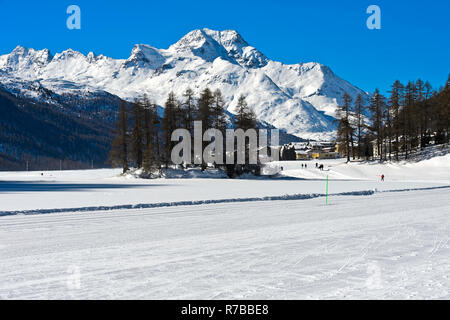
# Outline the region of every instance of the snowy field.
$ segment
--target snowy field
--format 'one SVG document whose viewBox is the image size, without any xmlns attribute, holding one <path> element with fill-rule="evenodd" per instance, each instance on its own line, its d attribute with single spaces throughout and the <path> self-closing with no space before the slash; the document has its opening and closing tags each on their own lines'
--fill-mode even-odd
<svg viewBox="0 0 450 320">
<path fill-rule="evenodd" d="M 281 174 L 274 178 L 240 179 L 235 180 L 204 178 L 144 180 L 118 176 L 119 170 L 97 170 L 50 172 L 0 172 L 0 299 L 79 299 L 145 298 L 158 299 L 291 299 L 366 298 L 406 299 L 417 298 L 450 299 L 450 154 L 411 164 L 344 163 L 340 160 L 323 161 L 326 171 L 316 170 L 314 162 L 308 162 L 308 169 L 301 169 L 301 162 L 278 162 L 265 170 L 276 171 L 283 167 Z M 325 180 L 328 175 L 330 196 L 325 206 Z M 386 182 L 378 181 L 381 174 L 386 175 Z"/>
</svg>

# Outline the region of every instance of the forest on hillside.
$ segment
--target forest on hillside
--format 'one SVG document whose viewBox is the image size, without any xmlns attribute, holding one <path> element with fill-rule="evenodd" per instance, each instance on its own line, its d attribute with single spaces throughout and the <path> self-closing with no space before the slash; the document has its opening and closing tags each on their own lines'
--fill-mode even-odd
<svg viewBox="0 0 450 320">
<path fill-rule="evenodd" d="M 392 84 L 389 97 L 383 96 L 377 88 L 373 95 L 369 105 L 364 105 L 362 97 L 358 96 L 354 102 L 348 94 L 344 94 L 343 99 L 344 103 L 338 107 L 336 119 L 338 123 L 337 141 L 341 154 L 349 160 L 357 158 L 387 160 L 393 160 L 408 159 L 412 153 L 416 152 L 430 145 L 436 145 L 448 143 L 450 139 L 450 75 L 445 85 L 438 90 L 433 90 L 429 82 L 425 82 L 420 79 L 416 81 L 410 81 L 405 85 L 398 80 Z M 364 114 L 370 114 L 369 119 Z"/>
<path fill-rule="evenodd" d="M 41 103 L 24 98 L 15 96 L 5 90 L 0 90 L 0 170 L 42 170 L 81 169 L 105 166 L 112 136 L 111 132 L 112 126 L 107 122 L 90 117 L 89 114 L 72 113 L 51 104 Z"/>
</svg>

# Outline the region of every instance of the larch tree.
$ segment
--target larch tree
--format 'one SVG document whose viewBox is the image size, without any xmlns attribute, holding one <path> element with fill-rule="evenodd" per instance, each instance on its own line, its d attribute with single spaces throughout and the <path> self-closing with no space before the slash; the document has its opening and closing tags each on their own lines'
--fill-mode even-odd
<svg viewBox="0 0 450 320">
<path fill-rule="evenodd" d="M 224 133 L 226 129 L 227 125 L 225 110 L 225 103 L 220 90 L 218 88 L 213 94 L 214 100 L 212 109 L 213 115 L 213 127 L 220 130 L 220 131 Z"/>
<path fill-rule="evenodd" d="M 138 168 L 142 168 L 143 163 L 144 147 L 144 138 L 143 123 L 144 109 L 141 101 L 137 100 L 133 103 L 133 128 L 131 134 L 131 153 L 132 159 L 137 169 Z"/>
<path fill-rule="evenodd" d="M 416 110 L 416 87 L 414 82 L 409 81 L 405 88 L 405 94 L 404 105 L 402 111 L 403 137 L 403 146 L 405 153 L 405 159 L 408 159 L 408 155 L 410 150 L 412 150 L 414 146 L 414 142 L 417 138 L 415 130 Z"/>
<path fill-rule="evenodd" d="M 236 108 L 236 114 L 234 120 L 234 127 L 237 129 L 241 129 L 245 131 L 252 129 L 257 129 L 257 121 L 256 116 L 253 110 L 247 103 L 244 96 L 240 95 Z M 251 147 L 250 142 L 250 138 L 246 138 L 245 145 L 245 162 L 248 163 L 250 159 L 250 149 Z M 256 151 L 258 150 L 253 150 Z"/>
<path fill-rule="evenodd" d="M 371 112 L 371 124 L 369 128 L 376 140 L 377 150 L 379 156 L 381 161 L 383 157 L 383 142 L 384 138 L 383 133 L 383 117 L 385 105 L 385 100 L 384 95 L 383 97 L 377 88 L 371 99 L 371 102 L 369 108 Z"/>
<path fill-rule="evenodd" d="M 234 120 L 234 124 L 235 128 L 240 128 L 244 130 L 244 131 L 250 129 L 255 129 L 257 128 L 256 121 L 256 116 L 252 108 L 250 108 L 245 100 L 245 96 L 241 95 L 238 100 L 238 102 L 236 108 L 236 115 Z"/>
<path fill-rule="evenodd" d="M 430 98 L 432 97 L 433 91 L 431 84 L 427 81 L 425 82 L 424 91 L 424 100 L 422 105 L 423 111 L 423 120 L 422 118 L 423 123 L 422 124 L 425 130 L 424 135 L 422 138 L 421 144 L 424 146 L 428 146 L 430 142 L 431 138 L 431 131 L 430 126 L 432 119 L 432 112 L 430 104 Z"/>
<path fill-rule="evenodd" d="M 399 162 L 399 155 L 400 143 L 399 139 L 401 131 L 400 116 L 399 118 L 401 104 L 403 99 L 403 95 L 404 87 L 398 79 L 391 87 L 389 102 L 393 118 L 392 123 L 392 133 L 394 141 L 395 160 Z"/>
<path fill-rule="evenodd" d="M 205 131 L 212 127 L 214 122 L 214 114 L 213 110 L 214 100 L 214 96 L 209 88 L 205 88 L 201 93 L 198 102 L 198 106 L 197 121 L 201 121 L 202 127 L 202 138 Z M 204 161 L 203 157 L 201 168 L 204 170 L 206 169 L 207 165 Z M 202 150 L 204 150 L 208 142 L 202 141 Z"/>
<path fill-rule="evenodd" d="M 448 143 L 450 140 L 450 79 L 450 75 L 445 86 L 437 93 L 435 95 L 432 100 L 433 100 L 435 119 L 435 129 L 436 135 L 435 139 L 437 143 Z"/>
<path fill-rule="evenodd" d="M 384 114 L 385 124 L 384 130 L 385 132 L 384 136 L 385 152 L 385 160 L 387 160 L 387 154 L 389 154 L 389 160 L 392 160 L 392 153 L 393 147 L 392 149 L 393 129 L 393 110 L 392 106 L 388 103 L 386 103 L 385 106 Z"/>
<path fill-rule="evenodd" d="M 155 168 L 158 168 L 160 164 L 159 157 L 159 147 L 158 128 L 157 126 L 159 122 L 156 109 L 156 106 L 153 102 L 152 104 L 145 93 L 142 101 L 144 118 L 143 129 L 145 139 L 144 146 L 144 154 L 143 167 L 145 171 L 150 172 Z"/>
<path fill-rule="evenodd" d="M 351 151 L 351 147 L 353 138 L 354 130 L 351 121 L 351 105 L 352 99 L 350 95 L 345 92 L 342 98 L 343 102 L 342 105 L 338 106 L 336 113 L 337 123 L 338 121 L 337 137 L 337 141 L 339 146 L 344 149 L 347 158 L 347 162 L 350 162 Z"/>
<path fill-rule="evenodd" d="M 362 154 L 362 149 L 363 139 L 362 141 L 363 136 L 363 132 L 365 125 L 364 116 L 365 118 L 365 109 L 364 102 L 363 98 L 361 94 L 358 94 L 354 104 L 355 122 L 357 141 L 358 146 L 357 147 L 357 152 L 358 158 L 361 158 Z"/>
<path fill-rule="evenodd" d="M 183 103 L 183 107 L 185 115 L 184 120 L 184 128 L 187 129 L 193 136 L 193 123 L 196 117 L 196 107 L 195 102 L 194 93 L 192 89 L 188 88 L 183 94 L 184 99 Z"/>
<path fill-rule="evenodd" d="M 201 93 L 198 102 L 198 109 L 197 120 L 202 121 L 202 128 L 203 132 L 212 127 L 213 123 L 213 115 L 214 117 L 213 110 L 214 98 L 213 94 L 209 88 L 205 88 Z"/>
<path fill-rule="evenodd" d="M 178 102 L 174 93 L 170 92 L 167 99 L 165 103 L 164 114 L 161 122 L 163 137 L 163 160 L 166 168 L 168 168 L 171 156 L 171 151 L 174 144 L 171 139 L 172 132 L 176 129 L 177 121 L 177 115 L 176 111 L 178 104 Z"/>
<path fill-rule="evenodd" d="M 115 125 L 115 129 L 114 132 L 115 136 L 112 142 L 111 146 L 111 150 L 109 156 L 112 165 L 117 166 L 121 166 L 123 169 L 123 174 L 129 170 L 128 159 L 128 146 L 129 140 L 128 129 L 128 125 L 127 106 L 125 101 L 122 101 L 120 107 L 117 121 Z"/>
</svg>

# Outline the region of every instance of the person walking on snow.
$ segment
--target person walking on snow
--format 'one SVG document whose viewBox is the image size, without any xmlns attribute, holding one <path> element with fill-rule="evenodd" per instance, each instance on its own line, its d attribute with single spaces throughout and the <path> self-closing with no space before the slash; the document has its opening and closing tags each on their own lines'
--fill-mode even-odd
<svg viewBox="0 0 450 320">
<path fill-rule="evenodd" d="M 381 176 L 381 181 L 385 181 L 384 180 L 385 177 L 383 173 Z"/>
</svg>

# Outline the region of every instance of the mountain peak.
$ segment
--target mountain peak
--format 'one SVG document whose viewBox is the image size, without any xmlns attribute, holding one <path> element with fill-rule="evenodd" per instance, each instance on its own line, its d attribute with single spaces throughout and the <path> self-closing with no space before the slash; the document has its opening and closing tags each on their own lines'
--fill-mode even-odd
<svg viewBox="0 0 450 320">
<path fill-rule="evenodd" d="M 268 59 L 260 52 L 248 44 L 236 30 L 228 30 L 218 31 L 206 28 L 193 30 L 188 33 L 168 49 L 170 50 L 184 52 L 189 51 L 193 54 L 207 61 L 212 61 L 219 57 L 228 60 L 234 61 L 239 64 L 246 67 L 253 68 L 263 67 L 268 63 Z"/>
<path fill-rule="evenodd" d="M 24 47 L 20 45 L 18 45 L 12 50 L 11 54 L 18 54 L 23 55 L 27 53 L 28 52 L 28 48 Z"/>
<path fill-rule="evenodd" d="M 95 61 L 96 57 L 97 56 L 93 53 L 95 52 L 90 51 L 86 57 L 89 62 L 91 62 Z"/>
<path fill-rule="evenodd" d="M 32 48 L 27 48 L 19 45 L 7 56 L 5 66 L 7 69 L 16 71 L 31 66 L 36 65 L 40 67 L 47 65 L 53 58 L 48 49 L 36 50 Z"/>
<path fill-rule="evenodd" d="M 48 50 L 35 50 L 18 46 L 9 54 L 0 56 L 0 86 L 11 87 L 24 91 L 30 90 L 32 96 L 36 90 L 31 85 L 24 85 L 16 79 L 22 79 L 28 83 L 38 81 L 44 87 L 59 94 L 68 93 L 79 95 L 80 88 L 94 88 L 116 94 L 122 98 L 131 100 L 139 96 L 144 92 L 148 93 L 158 105 L 163 105 L 168 92 L 174 91 L 180 98 L 188 86 L 198 92 L 207 86 L 214 90 L 220 87 L 228 111 L 232 112 L 236 105 L 238 95 L 244 94 L 260 120 L 286 130 L 288 133 L 310 138 L 326 137 L 336 129 L 331 117 L 340 103 L 343 93 L 347 91 L 354 99 L 359 93 L 369 100 L 366 94 L 346 81 L 338 77 L 326 66 L 314 62 L 289 65 L 270 60 L 250 44 L 235 30 L 214 30 L 205 28 L 191 31 L 167 49 L 160 49 L 144 44 L 134 44 L 128 59 L 115 59 L 89 53 L 85 55 L 71 49 L 58 53 L 52 58 Z"/>
<path fill-rule="evenodd" d="M 74 50 L 70 48 L 67 49 L 63 51 L 62 51 L 60 55 L 62 56 L 69 57 L 80 56 L 84 56 L 81 52 Z"/>
<path fill-rule="evenodd" d="M 243 38 L 236 30 L 225 30 L 219 31 L 213 30 L 206 28 L 202 29 L 206 34 L 210 36 L 223 45 L 226 46 L 233 45 L 231 44 L 238 45 L 242 45 L 247 46 L 249 45 Z"/>
<path fill-rule="evenodd" d="M 213 62 L 217 57 L 227 58 L 228 54 L 226 50 L 210 35 L 210 29 L 197 29 L 192 31 L 191 31 L 184 36 L 178 41 L 176 43 L 169 47 L 169 51 L 179 52 L 182 53 L 189 52 L 207 61 Z"/>
<path fill-rule="evenodd" d="M 201 29 L 196 29 L 189 32 L 173 45 L 170 47 L 177 48 L 198 48 L 202 46 L 206 43 L 216 42 L 218 44 L 223 47 L 229 46 L 233 44 L 243 46 L 241 45 L 248 46 L 248 44 L 241 36 L 237 31 L 233 30 L 228 30 L 218 31 L 206 28 Z"/>
<path fill-rule="evenodd" d="M 144 44 L 135 44 L 131 52 L 130 56 L 125 62 L 125 66 L 128 67 L 133 66 L 138 67 L 142 67 L 146 66 L 152 69 L 156 69 L 162 65 L 166 60 L 164 56 L 162 55 L 160 50 L 152 46 Z"/>
</svg>

